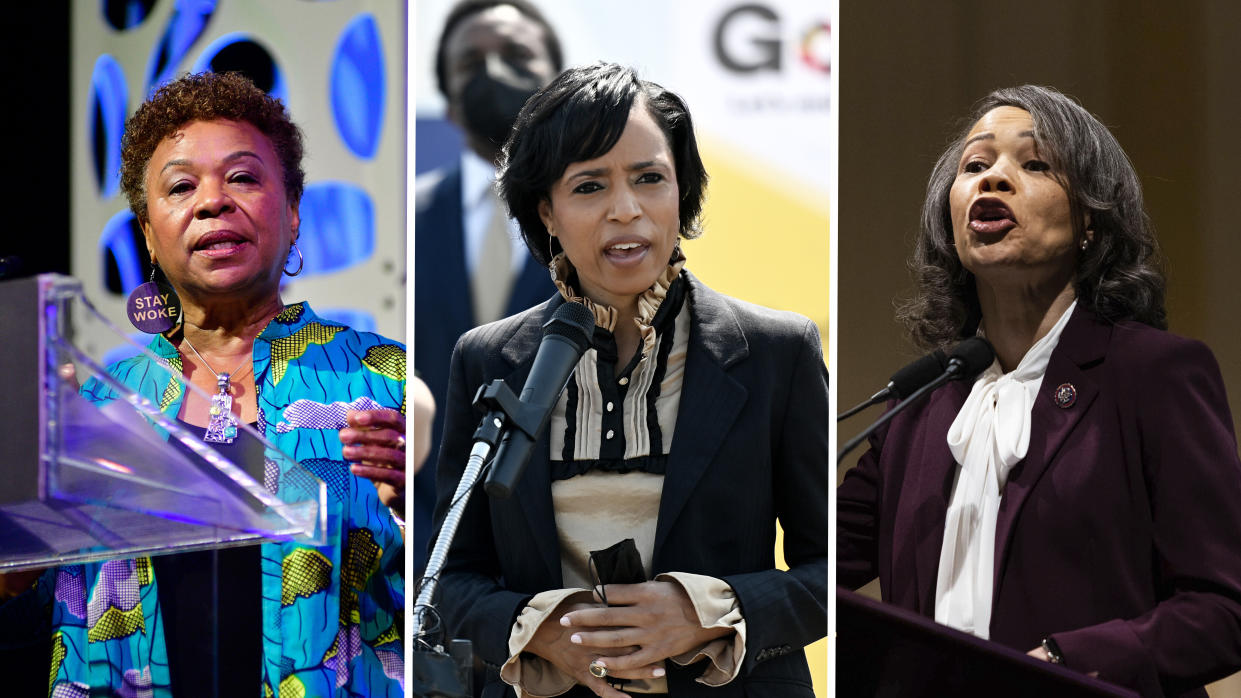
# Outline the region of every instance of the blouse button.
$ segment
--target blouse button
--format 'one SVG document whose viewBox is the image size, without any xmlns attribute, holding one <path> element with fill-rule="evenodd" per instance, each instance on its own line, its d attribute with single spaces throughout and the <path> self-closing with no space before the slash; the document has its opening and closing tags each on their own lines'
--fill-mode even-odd
<svg viewBox="0 0 1241 698">
<path fill-rule="evenodd" d="M 620 385 L 627 385 L 629 381 L 628 377 L 623 377 L 618 380 Z"/>
<path fill-rule="evenodd" d="M 614 408 L 614 406 L 613 402 L 609 401 L 606 405 L 606 411 L 608 412 L 612 412 Z"/>
<path fill-rule="evenodd" d="M 614 431 L 612 430 L 608 430 L 606 434 L 606 439 L 612 439 L 614 435 Z"/>
</svg>

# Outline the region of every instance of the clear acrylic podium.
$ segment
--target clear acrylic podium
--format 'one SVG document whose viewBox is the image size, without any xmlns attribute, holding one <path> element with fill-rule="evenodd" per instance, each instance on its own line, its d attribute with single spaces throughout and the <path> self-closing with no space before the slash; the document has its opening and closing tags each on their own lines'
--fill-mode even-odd
<svg viewBox="0 0 1241 698">
<path fill-rule="evenodd" d="M 0 533 L 0 573 L 72 563 L 215 548 L 291 539 L 322 544 L 327 514 L 327 486 L 244 424 L 237 429 L 242 452 L 254 455 L 243 463 L 231 462 L 201 440 L 201 429 L 187 430 L 160 411 L 160 404 L 137 395 L 107 373 L 102 360 L 74 343 L 74 327 L 83 322 L 99 322 L 113 329 L 117 344 L 132 342 L 93 309 L 76 280 L 65 276 L 46 275 L 0 283 Z M 201 390 L 185 382 L 180 372 L 135 343 L 133 354 L 146 353 L 143 380 L 162 386 L 161 401 L 172 399 L 181 391 L 192 391 L 210 400 Z M 114 399 L 94 403 L 79 393 L 79 382 Z"/>
</svg>

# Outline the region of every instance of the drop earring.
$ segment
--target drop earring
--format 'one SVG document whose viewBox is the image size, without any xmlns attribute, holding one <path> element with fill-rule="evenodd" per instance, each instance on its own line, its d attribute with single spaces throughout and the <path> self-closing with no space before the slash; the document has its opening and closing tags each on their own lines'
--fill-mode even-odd
<svg viewBox="0 0 1241 698">
<path fill-rule="evenodd" d="M 157 265 L 153 265 L 150 280 L 136 287 L 128 297 L 126 314 L 131 323 L 140 331 L 149 334 L 160 334 L 174 327 L 181 312 L 180 299 L 171 285 L 155 282 Z"/>
</svg>

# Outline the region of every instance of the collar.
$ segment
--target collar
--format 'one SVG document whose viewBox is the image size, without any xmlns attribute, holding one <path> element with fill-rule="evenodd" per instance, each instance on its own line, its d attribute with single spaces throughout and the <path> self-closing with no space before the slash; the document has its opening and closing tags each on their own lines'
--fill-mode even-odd
<svg viewBox="0 0 1241 698">
<path fill-rule="evenodd" d="M 334 325 L 337 324 L 322 319 L 314 313 L 307 301 L 286 305 L 265 327 L 256 338 L 268 342 L 290 336 L 311 323 Z M 147 347 L 158 357 L 168 359 L 180 356 L 177 348 L 162 334 L 156 334 Z"/>
<path fill-rule="evenodd" d="M 639 330 L 643 345 L 641 354 L 644 358 L 652 351 L 656 342 L 657 332 L 655 321 L 657 313 L 685 265 L 686 258 L 681 248 L 678 244 L 674 254 L 661 276 L 657 278 L 652 286 L 638 296 L 638 315 L 633 319 Z M 576 278 L 576 271 L 563 251 L 554 257 L 549 265 L 553 282 L 564 300 L 579 303 L 591 310 L 595 317 L 596 326 L 614 334 L 620 313 L 613 307 L 596 303 L 581 294 L 571 285 Z"/>
</svg>

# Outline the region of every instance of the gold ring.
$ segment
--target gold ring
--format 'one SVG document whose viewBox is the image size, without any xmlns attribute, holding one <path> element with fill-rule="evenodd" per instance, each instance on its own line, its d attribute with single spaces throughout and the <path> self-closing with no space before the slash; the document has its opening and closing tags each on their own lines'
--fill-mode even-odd
<svg viewBox="0 0 1241 698">
<path fill-rule="evenodd" d="M 599 662 L 599 660 L 595 660 L 590 663 L 588 670 L 592 676 L 602 679 L 608 677 L 608 671 L 606 666 Z"/>
</svg>

